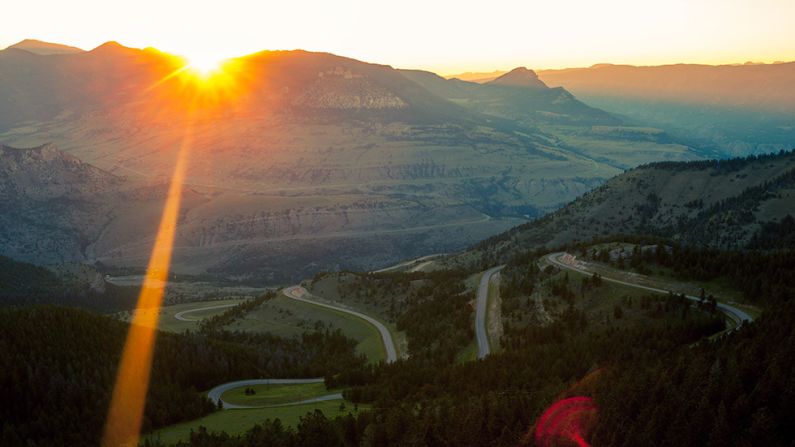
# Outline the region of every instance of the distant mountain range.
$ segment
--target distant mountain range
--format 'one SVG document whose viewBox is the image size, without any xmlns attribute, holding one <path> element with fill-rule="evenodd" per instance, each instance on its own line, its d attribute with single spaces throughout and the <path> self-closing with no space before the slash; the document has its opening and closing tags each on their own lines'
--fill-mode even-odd
<svg viewBox="0 0 795 447">
<path fill-rule="evenodd" d="M 601 110 L 590 107 L 578 100 L 564 88 L 550 88 L 538 78 L 535 72 L 524 67 L 520 67 L 483 84 L 455 79 L 447 80 L 430 72 L 402 70 L 405 76 L 421 85 L 434 94 L 447 99 L 477 112 L 519 121 L 526 125 L 534 126 L 541 123 L 552 124 L 603 125 L 622 125 L 620 119 Z"/>
<path fill-rule="evenodd" d="M 35 262 L 78 260 L 141 269 L 146 262 L 178 148 L 190 141 L 186 191 L 173 262 L 178 272 L 205 273 L 271 283 L 303 278 L 317 271 L 342 268 L 367 269 L 428 252 L 453 251 L 555 209 L 625 169 L 658 160 L 694 160 L 710 155 L 653 126 L 634 126 L 615 115 L 585 104 L 563 87 L 549 88 L 532 70 L 521 68 L 486 84 L 447 80 L 429 72 L 398 70 L 325 53 L 298 51 L 265 51 L 231 61 L 211 88 L 183 75 L 186 61 L 153 49 L 131 49 L 112 41 L 90 51 L 67 51 L 56 45 L 24 43 L 0 51 L 0 55 L 0 142 L 16 148 L 35 148 L 31 154 L 58 151 L 38 189 L 64 191 L 57 197 L 45 200 L 33 196 L 11 172 L 0 170 L 14 203 L 27 204 L 5 215 L 6 234 L 0 253 Z M 101 175 L 77 181 L 77 193 L 64 188 L 71 164 L 57 160 L 72 160 Z M 23 168 L 38 173 L 45 156 L 24 155 L 37 161 Z M 64 50 L 58 54 L 37 54 L 41 46 Z M 47 200 L 65 205 L 52 208 Z"/>
<path fill-rule="evenodd" d="M 549 85 L 564 87 L 589 104 L 613 113 L 629 123 L 663 128 L 680 140 L 710 151 L 719 156 L 734 156 L 790 149 L 795 138 L 795 62 L 778 62 L 773 64 L 702 65 L 696 64 L 682 64 L 655 66 L 641 66 L 601 64 L 586 68 L 539 71 L 539 78 Z M 490 73 L 467 73 L 450 77 L 482 83 L 490 82 L 506 72 L 497 71 Z"/>
</svg>

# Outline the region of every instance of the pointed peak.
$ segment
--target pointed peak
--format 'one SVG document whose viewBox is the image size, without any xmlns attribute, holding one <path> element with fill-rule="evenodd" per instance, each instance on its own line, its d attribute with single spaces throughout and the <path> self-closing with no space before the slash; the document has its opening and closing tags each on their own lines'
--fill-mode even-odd
<svg viewBox="0 0 795 447">
<path fill-rule="evenodd" d="M 494 85 L 535 88 L 547 88 L 547 86 L 540 80 L 535 72 L 525 67 L 518 67 L 489 82 L 486 84 Z"/>
<path fill-rule="evenodd" d="M 131 48 L 126 47 L 115 41 L 108 41 L 95 48 L 90 51 L 93 52 L 102 52 L 109 51 L 126 50 Z"/>
</svg>

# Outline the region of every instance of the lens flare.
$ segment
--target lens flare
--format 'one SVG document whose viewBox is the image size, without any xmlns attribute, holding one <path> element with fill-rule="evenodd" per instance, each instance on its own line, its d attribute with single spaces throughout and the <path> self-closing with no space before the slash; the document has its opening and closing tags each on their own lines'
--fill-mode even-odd
<svg viewBox="0 0 795 447">
<path fill-rule="evenodd" d="M 595 420 L 598 408 L 591 398 L 579 396 L 563 399 L 556 402 L 547 409 L 537 422 L 534 435 L 535 445 L 547 447 L 572 445 L 580 447 L 590 447 L 586 440 Z"/>
<path fill-rule="evenodd" d="M 134 316 L 128 332 L 118 370 L 102 439 L 102 446 L 136 446 L 139 442 L 151 372 L 152 362 L 158 327 L 158 316 L 169 271 L 187 166 L 195 132 L 200 125 L 235 107 L 243 107 L 252 76 L 247 69 L 244 59 L 216 60 L 217 64 L 206 60 L 200 63 L 189 64 L 183 57 L 166 58 L 153 72 L 157 74 L 138 99 L 130 102 L 136 107 L 129 110 L 134 121 L 151 122 L 167 122 L 174 126 L 183 126 L 184 130 L 164 207 Z M 137 311 L 148 308 L 149 312 Z"/>
<path fill-rule="evenodd" d="M 151 371 L 151 367 L 156 336 L 159 312 L 143 312 L 142 309 L 159 309 L 168 275 L 181 199 L 181 194 L 184 181 L 186 160 L 191 141 L 191 136 L 188 130 L 180 148 L 145 279 L 138 299 L 136 311 L 128 332 L 112 396 L 102 442 L 102 447 L 134 446 L 138 444 L 144 409 Z"/>
</svg>

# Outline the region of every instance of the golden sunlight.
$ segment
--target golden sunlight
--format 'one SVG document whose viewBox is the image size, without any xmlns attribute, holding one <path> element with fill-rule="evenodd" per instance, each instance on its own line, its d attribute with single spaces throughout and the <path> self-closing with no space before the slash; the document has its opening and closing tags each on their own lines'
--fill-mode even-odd
<svg viewBox="0 0 795 447">
<path fill-rule="evenodd" d="M 138 444 L 143 417 L 157 332 L 159 312 L 141 312 L 142 309 L 159 309 L 162 303 L 164 288 L 167 281 L 184 180 L 187 153 L 190 149 L 191 135 L 187 132 L 179 152 L 178 157 L 146 275 L 138 300 L 137 311 L 130 326 L 119 367 L 104 432 L 102 447 L 130 446 L 134 447 Z"/>
<path fill-rule="evenodd" d="M 199 54 L 187 56 L 185 57 L 189 62 L 189 68 L 203 76 L 209 76 L 221 70 L 228 57 L 215 55 L 211 53 L 203 53 Z"/>
</svg>

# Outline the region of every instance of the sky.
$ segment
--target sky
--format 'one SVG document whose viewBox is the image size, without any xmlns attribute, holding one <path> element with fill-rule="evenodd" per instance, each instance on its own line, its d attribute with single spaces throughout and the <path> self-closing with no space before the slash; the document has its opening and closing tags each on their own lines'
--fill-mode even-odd
<svg viewBox="0 0 795 447">
<path fill-rule="evenodd" d="M 604 62 L 649 65 L 672 63 L 707 63 L 712 64 L 795 60 L 795 0 L 568 0 L 528 1 L 485 0 L 477 2 L 441 0 L 335 0 L 225 1 L 182 0 L 29 0 L 5 2 L 0 8 L 0 49 L 29 37 L 90 49 L 112 39 L 132 48 L 153 47 L 192 58 L 222 58 L 242 55 L 266 49 L 302 49 L 327 52 L 402 68 L 422 68 L 445 74 L 469 71 L 489 71 L 524 66 L 537 69 L 587 66 Z"/>
</svg>

